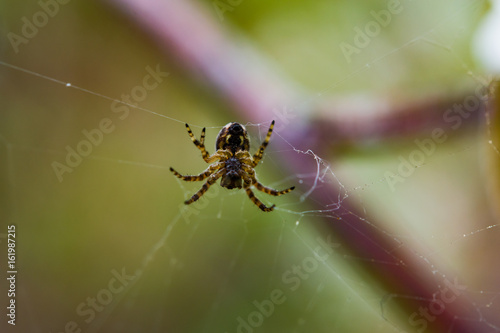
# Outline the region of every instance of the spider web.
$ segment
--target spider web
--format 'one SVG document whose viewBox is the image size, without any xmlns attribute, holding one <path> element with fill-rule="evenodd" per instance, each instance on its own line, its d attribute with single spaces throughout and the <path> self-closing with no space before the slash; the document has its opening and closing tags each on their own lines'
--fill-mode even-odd
<svg viewBox="0 0 500 333">
<path fill-rule="evenodd" d="M 18 271 L 16 289 L 17 318 L 15 328 L 2 320 L 2 331 L 59 332 L 79 329 L 83 332 L 283 332 L 411 332 L 436 331 L 432 319 L 420 313 L 438 303 L 415 294 L 393 292 L 363 268 L 367 264 L 381 269 L 410 264 L 396 261 L 398 249 L 408 249 L 428 265 L 422 268 L 442 277 L 444 287 L 454 282 L 460 295 L 443 305 L 453 307 L 469 298 L 473 307 L 459 313 L 445 330 L 457 333 L 462 322 L 469 322 L 485 332 L 500 332 L 498 271 L 495 256 L 499 226 L 494 207 L 495 193 L 485 191 L 482 184 L 494 182 L 495 174 L 484 161 L 499 157 L 493 116 L 482 111 L 480 125 L 456 132 L 447 128 L 448 138 L 407 177 L 400 173 L 401 157 L 407 158 L 416 150 L 414 142 L 386 143 L 363 141 L 334 156 L 313 147 L 299 147 L 289 140 L 295 114 L 302 104 L 278 106 L 265 122 L 245 124 L 250 135 L 252 154 L 264 138 L 270 122 L 278 114 L 288 114 L 288 127 L 277 122 L 269 147 L 256 170 L 258 179 L 265 185 L 280 190 L 296 184 L 297 190 L 278 198 L 254 191 L 265 204 L 277 204 L 274 213 L 262 214 L 242 191 L 226 191 L 215 184 L 195 205 L 182 205 L 202 184 L 181 182 L 168 172 L 170 165 L 183 174 L 196 174 L 207 168 L 195 146 L 191 142 L 182 123 L 188 122 L 198 138 L 202 127 L 207 127 L 206 145 L 211 154 L 218 130 L 225 124 L 206 103 L 214 100 L 203 91 L 188 92 L 184 71 L 165 65 L 146 51 L 134 51 L 127 73 L 109 63 L 100 66 L 98 58 L 124 57 L 117 51 L 104 49 L 84 60 L 77 51 L 66 59 L 48 59 L 34 66 L 31 52 L 53 45 L 48 39 L 72 19 L 86 15 L 67 5 L 26 45 L 8 62 L 1 61 L 3 98 L 0 140 L 2 159 L 2 211 L 1 248 L 5 251 L 7 225 L 16 224 Z M 373 73 L 385 71 L 389 62 L 396 72 L 403 70 L 397 62 L 422 48 L 429 57 L 452 62 L 460 74 L 451 77 L 467 89 L 488 86 L 491 80 L 470 67 L 457 44 L 468 36 L 467 25 L 456 24 L 467 15 L 479 17 L 482 3 L 465 1 L 443 4 L 437 20 L 408 33 L 395 45 L 376 44 L 363 50 L 340 79 L 315 83 L 317 100 L 330 93 L 348 91 L 363 81 L 367 90 L 375 81 Z M 327 225 L 346 222 L 352 216 L 394 241 L 396 248 L 386 250 L 394 261 L 355 255 Z M 85 133 L 94 133 L 92 151 L 67 172 L 58 175 L 53 162 L 65 163 L 69 148 L 76 149 L 83 140 L 91 141 Z M 286 174 L 282 162 L 291 152 L 308 167 L 305 172 Z M 97 29 L 85 27 L 81 43 L 96 49 L 109 41 L 96 39 Z M 144 77 L 156 71 L 158 84 L 153 90 L 145 89 Z M 250 6 L 243 2 L 224 15 L 250 14 Z M 147 99 L 123 103 L 123 94 L 132 95 L 147 92 Z M 35 13 L 41 8 L 35 3 L 14 9 L 20 13 Z M 410 318 L 400 307 L 399 301 L 409 301 L 416 315 Z M 391 187 L 385 172 L 406 178 Z M 336 188 L 336 197 L 317 197 L 326 188 Z M 2 283 L 1 304 L 7 306 L 7 289 Z M 359 27 L 371 20 L 370 8 L 360 20 Z M 90 74 L 113 78 L 114 87 Z M 84 72 L 71 72 L 71 62 L 82 65 Z M 403 3 L 418 11 L 426 7 L 410 1 Z M 448 83 L 447 74 L 436 73 L 435 78 Z M 443 289 L 435 289 L 434 300 L 442 299 Z M 199 111 L 184 114 L 176 105 Z M 101 12 L 104 8 L 88 5 L 91 11 Z M 446 34 L 454 26 L 461 27 L 455 34 Z M 2 54 L 8 54 L 9 44 L 2 45 Z M 400 14 L 403 19 L 411 15 L 412 10 Z M 2 255 L 2 267 L 6 267 L 6 255 Z M 138 66 L 137 59 L 149 60 Z M 430 138 L 425 132 L 420 139 Z"/>
</svg>

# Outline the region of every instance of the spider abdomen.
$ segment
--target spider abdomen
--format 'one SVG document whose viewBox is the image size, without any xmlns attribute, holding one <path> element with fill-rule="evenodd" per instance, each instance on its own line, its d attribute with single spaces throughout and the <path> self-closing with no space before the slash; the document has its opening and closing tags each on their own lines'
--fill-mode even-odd
<svg viewBox="0 0 500 333">
<path fill-rule="evenodd" d="M 221 186 L 229 189 L 238 188 L 242 188 L 242 179 L 240 175 L 242 162 L 235 157 L 231 157 L 225 161 L 225 169 L 226 171 L 222 177 L 221 182 Z"/>
<path fill-rule="evenodd" d="M 246 130 L 244 126 L 236 122 L 232 122 L 223 127 L 219 133 L 216 140 L 216 149 L 228 150 L 234 153 L 240 150 L 248 151 L 250 147 L 248 136 Z"/>
</svg>

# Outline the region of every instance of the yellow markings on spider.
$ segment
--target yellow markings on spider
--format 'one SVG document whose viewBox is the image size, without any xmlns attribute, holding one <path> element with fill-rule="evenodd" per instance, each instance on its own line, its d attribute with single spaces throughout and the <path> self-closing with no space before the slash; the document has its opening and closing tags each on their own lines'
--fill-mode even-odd
<svg viewBox="0 0 500 333">
<path fill-rule="evenodd" d="M 273 120 L 270 126 L 265 139 L 256 153 L 252 156 L 249 152 L 250 145 L 247 132 L 244 126 L 238 123 L 234 122 L 229 123 L 221 129 L 216 140 L 216 151 L 212 156 L 208 153 L 204 145 L 205 133 L 205 128 L 202 129 L 200 141 L 196 139 L 188 124 L 186 126 L 189 136 L 197 148 L 201 151 L 204 161 L 211 164 L 207 169 L 198 175 L 182 175 L 170 167 L 170 171 L 179 178 L 185 181 L 199 181 L 207 179 L 199 191 L 194 194 L 190 199 L 185 201 L 185 204 L 190 204 L 196 201 L 221 177 L 220 185 L 228 189 L 244 188 L 250 200 L 264 212 L 269 212 L 273 210 L 275 205 L 268 207 L 261 202 L 255 195 L 250 187 L 253 185 L 256 189 L 273 196 L 279 196 L 288 193 L 293 190 L 295 186 L 279 191 L 262 185 L 256 178 L 254 169 L 258 164 L 262 158 L 265 149 L 269 143 L 275 122 Z"/>
</svg>

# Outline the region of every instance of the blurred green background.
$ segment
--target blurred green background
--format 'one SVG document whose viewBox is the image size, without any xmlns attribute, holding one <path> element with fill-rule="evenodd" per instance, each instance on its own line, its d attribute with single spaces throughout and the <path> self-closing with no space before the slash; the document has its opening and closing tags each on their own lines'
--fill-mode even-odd
<svg viewBox="0 0 500 333">
<path fill-rule="evenodd" d="M 37 1 L 0 1 L 0 61 L 96 92 L 101 96 L 68 87 L 49 79 L 0 65 L 1 234 L 9 224 L 17 225 L 18 315 L 16 328 L 1 322 L 2 332 L 61 332 L 73 321 L 84 332 L 237 332 L 240 317 L 246 320 L 257 309 L 253 301 L 264 302 L 278 288 L 286 299 L 251 332 L 415 332 L 400 310 L 388 304 L 383 317 L 379 303 L 386 292 L 371 284 L 371 276 L 356 266 L 364 260 L 333 252 L 326 263 L 317 266 L 295 291 L 283 281 L 282 275 L 314 255 L 323 213 L 309 214 L 315 203 L 301 200 L 299 191 L 276 199 L 257 194 L 265 203 L 276 203 L 279 209 L 269 214 L 261 213 L 241 191 L 227 191 L 214 184 L 206 199 L 187 208 L 181 203 L 202 185 L 180 182 L 167 170 L 171 166 L 183 174 L 197 174 L 207 167 L 185 131 L 184 123 L 189 123 L 198 137 L 202 127 L 207 127 L 207 146 L 211 153 L 218 130 L 230 121 L 242 122 L 209 83 L 187 71 L 173 55 L 160 52 L 152 40 L 110 3 L 75 0 L 61 6 L 55 16 L 15 52 L 6 35 L 20 32 L 24 16 L 29 18 L 42 9 Z M 369 11 L 386 9 L 388 1 L 242 1 L 220 19 L 211 1 L 198 1 L 212 19 L 238 37 L 245 38 L 281 71 L 309 91 L 341 96 L 356 93 L 396 96 L 400 100 L 435 94 L 455 94 L 476 86 L 483 73 L 471 57 L 470 42 L 479 21 L 488 8 L 486 1 L 401 1 L 402 10 L 349 64 L 338 45 L 353 42 L 355 26 L 362 27 L 373 19 Z M 471 296 L 487 290 L 498 296 L 496 258 L 498 231 L 485 221 L 492 221 L 491 203 L 496 201 L 495 191 L 485 192 L 485 186 L 498 170 L 487 169 L 498 156 L 491 155 L 484 128 L 477 124 L 454 135 L 393 194 L 385 184 L 384 171 L 397 169 L 399 155 L 406 155 L 414 148 L 413 137 L 348 145 L 335 159 L 322 155 L 342 184 L 330 179 L 322 185 L 342 188 L 359 206 L 364 219 L 413 247 L 417 253 L 459 273 Z M 114 128 L 71 173 L 65 173 L 61 183 L 54 173 L 53 161 L 64 163 L 67 145 L 74 148 L 85 138 L 81 131 L 96 129 L 104 118 L 110 118 Z M 142 83 L 148 69 L 158 67 L 169 74 L 138 106 L 158 114 L 134 108 L 122 121 L 107 98 L 118 99 Z M 279 173 L 278 155 L 271 144 L 257 172 L 262 183 L 279 189 L 297 183 L 298 176 Z M 247 126 L 254 148 L 264 135 L 272 116 L 265 123 Z M 123 270 L 133 278 L 122 291 L 108 293 L 116 278 Z M 102 300 L 90 322 L 89 297 Z M 478 309 L 484 311 L 490 299 L 477 299 Z M 8 302 L 3 286 L 0 295 L 3 310 Z M 6 257 L 0 253 L 2 268 Z"/>
</svg>

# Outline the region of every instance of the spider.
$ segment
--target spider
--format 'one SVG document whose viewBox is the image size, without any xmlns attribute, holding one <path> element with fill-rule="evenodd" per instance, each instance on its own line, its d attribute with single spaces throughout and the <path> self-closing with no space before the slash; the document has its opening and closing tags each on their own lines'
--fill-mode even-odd
<svg viewBox="0 0 500 333">
<path fill-rule="evenodd" d="M 235 122 L 228 123 L 219 133 L 216 140 L 216 151 L 212 156 L 208 153 L 204 145 L 205 133 L 205 128 L 202 129 L 200 141 L 196 139 L 188 124 L 185 125 L 189 135 L 194 144 L 201 151 L 204 161 L 211 164 L 206 170 L 198 175 L 182 175 L 170 167 L 170 171 L 179 178 L 185 181 L 200 181 L 208 178 L 199 191 L 194 194 L 190 199 L 183 202 L 187 205 L 196 201 L 221 177 L 220 185 L 228 189 L 244 188 L 250 200 L 264 212 L 269 212 L 273 210 L 275 205 L 268 207 L 265 205 L 255 196 L 250 187 L 253 185 L 257 189 L 265 193 L 275 196 L 279 196 L 287 193 L 293 190 L 295 186 L 289 188 L 281 191 L 278 191 L 263 185 L 257 180 L 254 169 L 262 158 L 264 151 L 268 144 L 272 133 L 275 121 L 273 120 L 270 126 L 265 139 L 256 153 L 252 156 L 249 152 L 250 145 L 246 130 L 244 126 Z"/>
</svg>

